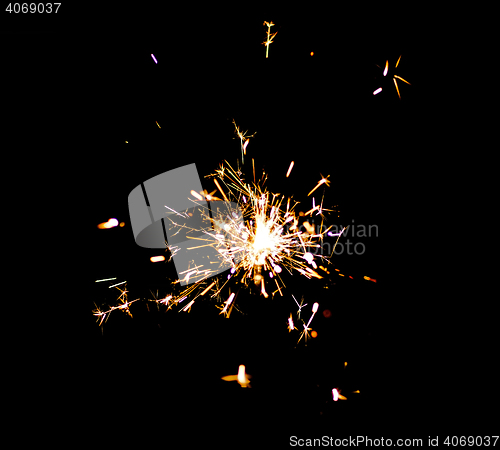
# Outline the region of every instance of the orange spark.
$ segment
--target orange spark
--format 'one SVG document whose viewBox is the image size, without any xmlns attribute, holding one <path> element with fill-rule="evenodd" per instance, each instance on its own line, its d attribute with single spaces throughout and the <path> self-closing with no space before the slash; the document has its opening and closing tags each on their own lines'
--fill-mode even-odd
<svg viewBox="0 0 500 450">
<path fill-rule="evenodd" d="M 110 219 L 106 222 L 98 224 L 97 228 L 98 227 L 100 229 L 107 229 L 115 227 L 119 225 L 118 221 L 116 219 L 112 218 L 113 219 Z"/>
<path fill-rule="evenodd" d="M 395 78 L 393 78 L 394 84 L 395 84 L 399 99 L 401 99 L 400 94 L 398 87 L 398 86 L 397 82 Z"/>
<path fill-rule="evenodd" d="M 386 64 L 383 74 L 383 76 L 386 76 L 388 71 L 388 60 L 386 60 Z"/>
<path fill-rule="evenodd" d="M 250 383 L 249 378 L 251 378 L 251 375 L 246 374 L 244 365 L 240 365 L 238 370 L 238 374 L 236 375 L 230 375 L 222 377 L 221 379 L 227 381 L 238 381 L 241 387 L 245 388 L 249 386 Z"/>
<path fill-rule="evenodd" d="M 288 177 L 289 176 L 294 165 L 294 161 L 292 161 L 287 172 L 286 177 Z"/>
<path fill-rule="evenodd" d="M 157 262 L 164 261 L 165 259 L 165 257 L 163 256 L 154 256 L 150 258 L 150 261 L 153 262 Z"/>
<path fill-rule="evenodd" d="M 309 192 L 308 196 L 317 189 L 320 185 L 324 183 L 328 186 L 329 186 L 330 181 L 328 181 L 329 175 L 325 178 L 320 174 L 322 177 L 322 179 L 320 180 L 315 188 Z"/>
<path fill-rule="evenodd" d="M 215 180 L 214 178 L 214 182 L 226 201 L 226 202 L 230 202 L 229 201 L 226 196 L 219 184 L 216 178 Z"/>
</svg>

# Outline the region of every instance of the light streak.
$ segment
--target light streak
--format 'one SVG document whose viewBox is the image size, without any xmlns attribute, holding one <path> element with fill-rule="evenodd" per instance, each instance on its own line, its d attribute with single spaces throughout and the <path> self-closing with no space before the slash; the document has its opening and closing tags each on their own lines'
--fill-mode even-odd
<svg viewBox="0 0 500 450">
<path fill-rule="evenodd" d="M 110 288 L 115 287 L 125 283 L 127 282 L 125 281 L 118 283 L 111 286 L 108 287 Z"/>
<path fill-rule="evenodd" d="M 288 175 L 289 176 L 294 165 L 294 161 L 293 160 L 290 164 L 289 168 L 287 172 L 286 176 L 288 179 Z"/>
<path fill-rule="evenodd" d="M 268 54 L 269 46 L 272 42 L 273 38 L 276 36 L 277 32 L 271 35 L 270 34 L 270 27 L 275 25 L 272 21 L 270 22 L 265 21 L 263 25 L 267 25 L 268 29 L 267 30 L 267 39 L 263 43 L 266 47 L 266 58 L 268 58 Z"/>
<path fill-rule="evenodd" d="M 386 60 L 386 64 L 383 74 L 384 78 L 387 74 L 388 70 L 388 60 Z"/>
<path fill-rule="evenodd" d="M 161 127 L 156 120 L 157 127 L 158 126 L 161 130 Z"/>
<path fill-rule="evenodd" d="M 105 281 L 114 280 L 117 278 L 115 276 L 114 278 L 102 279 L 94 281 L 97 282 L 101 282 Z"/>
<path fill-rule="evenodd" d="M 373 95 L 375 95 L 382 91 L 382 88 L 380 88 L 376 89 L 373 93 Z"/>
<path fill-rule="evenodd" d="M 156 64 L 157 64 L 157 61 L 154 55 L 152 53 L 151 56 Z"/>
</svg>

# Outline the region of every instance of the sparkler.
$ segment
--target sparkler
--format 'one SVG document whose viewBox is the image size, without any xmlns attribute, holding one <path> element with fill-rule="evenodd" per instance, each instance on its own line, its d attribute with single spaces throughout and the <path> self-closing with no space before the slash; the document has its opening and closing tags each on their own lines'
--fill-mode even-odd
<svg viewBox="0 0 500 450">
<path fill-rule="evenodd" d="M 272 42 L 273 38 L 276 36 L 277 32 L 271 35 L 270 34 L 270 27 L 275 25 L 272 21 L 270 22 L 265 21 L 263 25 L 267 25 L 268 29 L 267 30 L 267 39 L 263 43 L 266 47 L 266 58 L 268 58 L 268 54 L 269 46 Z"/>
<path fill-rule="evenodd" d="M 249 288 L 252 283 L 264 298 L 278 294 L 282 296 L 285 285 L 282 275 L 284 269 L 290 274 L 299 273 L 308 278 L 323 278 L 315 271 L 322 267 L 318 262 L 321 258 L 327 260 L 330 256 L 317 255 L 313 250 L 321 246 L 319 242 L 331 228 L 316 232 L 315 227 L 306 219 L 330 210 L 323 209 L 323 200 L 317 205 L 313 196 L 311 209 L 305 213 L 295 214 L 297 203 L 281 194 L 273 194 L 264 188 L 266 177 L 252 184 L 244 181 L 240 171 L 235 171 L 227 161 L 205 178 L 212 178 L 216 189 L 211 192 L 190 190 L 191 200 L 200 210 L 202 218 L 207 225 L 199 229 L 192 228 L 178 221 L 189 218 L 187 212 L 179 212 L 165 204 L 166 209 L 172 213 L 167 218 L 174 229 L 172 237 L 184 229 L 187 239 L 193 239 L 193 245 L 186 247 L 187 251 L 208 246 L 215 248 L 214 256 L 208 263 L 202 261 L 195 265 L 194 260 L 188 268 L 180 273 L 173 286 L 191 280 L 195 282 L 178 294 L 173 293 L 161 300 L 155 300 L 157 304 L 164 304 L 169 309 L 176 305 L 181 306 L 179 311 L 190 311 L 197 299 L 206 295 L 217 300 L 219 312 L 228 318 L 235 307 L 236 291 L 223 298 L 221 293 L 223 288 L 234 279 L 241 289 Z M 241 131 L 233 119 L 237 135 L 240 139 L 243 160 L 250 137 L 254 136 Z M 106 311 L 96 310 L 95 315 L 102 321 L 115 309 L 127 309 L 131 302 L 123 302 L 121 297 L 122 304 Z M 224 268 L 232 268 L 225 281 L 217 278 L 209 283 L 204 282 L 207 278 L 225 272 Z M 307 337 L 310 323 L 318 307 L 316 302 L 308 323 L 303 322 L 304 330 L 301 336 Z M 222 204 L 210 211 L 206 208 L 205 200 L 210 201 L 218 200 Z M 239 214 L 230 208 L 225 210 L 222 202 L 235 203 L 239 206 Z M 329 176 L 322 177 L 309 196 L 322 184 L 330 185 Z M 175 246 L 166 244 L 172 256 L 181 249 Z M 303 307 L 303 297 L 300 305 L 293 296 L 298 308 L 298 321 Z M 289 331 L 297 329 L 290 315 Z M 164 257 L 151 257 L 151 262 L 164 261 Z M 287 172 L 288 177 L 294 165 L 292 160 Z M 221 199 L 214 196 L 215 192 L 220 192 Z M 269 286 L 276 287 L 272 292 Z M 302 224 L 299 228 L 299 217 Z M 252 167 L 255 172 L 254 161 Z"/>
</svg>

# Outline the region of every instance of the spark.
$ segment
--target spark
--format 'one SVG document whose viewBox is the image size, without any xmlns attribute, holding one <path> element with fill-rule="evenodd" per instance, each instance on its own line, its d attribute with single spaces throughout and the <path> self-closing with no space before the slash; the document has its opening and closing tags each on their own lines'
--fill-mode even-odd
<svg viewBox="0 0 500 450">
<path fill-rule="evenodd" d="M 161 130 L 161 127 L 156 120 L 157 127 L 158 126 Z"/>
<path fill-rule="evenodd" d="M 310 328 L 309 327 L 309 326 L 312 320 L 318 309 L 319 305 L 316 301 L 313 305 L 312 310 L 312 314 L 307 323 L 308 324 L 303 323 L 304 330 L 301 334 L 297 343 L 301 340 L 303 336 L 305 337 L 305 341 L 307 341 L 308 331 L 312 329 Z"/>
<path fill-rule="evenodd" d="M 233 300 L 235 296 L 235 293 L 232 293 L 227 300 L 224 307 L 219 314 L 222 314 L 227 312 L 227 309 L 229 305 L 230 305 Z M 228 315 L 225 317 L 229 317 L 229 313 Z"/>
<path fill-rule="evenodd" d="M 151 56 L 156 64 L 157 64 L 157 61 L 154 55 L 152 53 Z"/>
<path fill-rule="evenodd" d="M 334 401 L 341 400 L 347 400 L 347 398 L 339 393 L 341 392 L 339 389 L 335 388 L 333 389 L 332 390 L 332 397 Z"/>
<path fill-rule="evenodd" d="M 190 191 L 191 195 L 192 195 L 196 198 L 201 201 L 203 200 L 202 196 L 193 190 Z"/>
<path fill-rule="evenodd" d="M 216 283 L 215 281 L 213 282 L 204 290 L 203 291 L 200 295 L 201 296 L 205 295 Z"/>
<path fill-rule="evenodd" d="M 115 276 L 114 278 L 102 279 L 94 281 L 97 282 L 101 282 L 105 281 L 114 280 L 117 278 Z"/>
<path fill-rule="evenodd" d="M 96 308 L 93 312 L 93 315 L 97 317 L 99 326 L 108 319 L 111 312 L 115 310 L 121 310 L 127 313 L 131 318 L 132 315 L 129 309 L 130 305 L 135 302 L 139 300 L 139 298 L 128 302 L 128 290 L 124 289 L 117 288 L 120 292 L 118 299 L 119 304 L 105 311 L 102 310 L 96 306 Z M 120 284 L 127 283 L 125 282 L 119 283 Z M 114 285 L 113 288 L 118 285 Z"/>
<path fill-rule="evenodd" d="M 119 225 L 119 223 L 116 218 L 111 218 L 106 222 L 98 224 L 98 226 L 96 226 L 100 229 L 107 229 L 115 227 Z"/>
<path fill-rule="evenodd" d="M 322 178 L 318 183 L 316 187 L 308 193 L 308 196 L 318 188 L 322 184 L 326 184 L 326 186 L 329 186 L 330 181 L 328 181 L 329 175 L 325 178 L 320 174 Z"/>
<path fill-rule="evenodd" d="M 125 281 L 118 283 L 111 286 L 108 287 L 110 288 L 115 287 L 125 283 L 127 282 Z"/>
<path fill-rule="evenodd" d="M 219 190 L 222 194 L 224 198 L 228 203 L 229 201 L 226 196 L 224 192 L 220 186 L 217 180 L 215 179 L 214 178 L 214 182 Z"/>
<path fill-rule="evenodd" d="M 292 314 L 290 314 L 290 317 L 288 319 L 288 326 L 289 332 L 290 332 L 295 329 L 297 329 L 294 325 L 292 317 Z"/>
<path fill-rule="evenodd" d="M 294 165 L 294 161 L 293 160 L 290 164 L 289 168 L 287 172 L 286 176 L 288 179 L 288 175 L 289 176 Z"/>
<path fill-rule="evenodd" d="M 238 375 L 230 375 L 222 377 L 221 379 L 227 381 L 238 381 L 238 382 L 242 388 L 250 387 L 250 383 L 249 378 L 250 380 L 251 376 L 252 375 L 246 374 L 244 365 L 239 365 L 238 371 Z"/>
<path fill-rule="evenodd" d="M 154 256 L 150 258 L 150 261 L 153 262 L 158 262 L 165 261 L 165 257 L 163 256 Z"/>
<path fill-rule="evenodd" d="M 401 99 L 401 97 L 398 85 L 397 80 L 398 79 L 409 85 L 411 85 L 411 83 L 410 83 L 401 77 L 397 75 L 393 75 L 393 80 L 399 99 Z M 387 75 L 388 71 L 388 60 L 386 60 L 386 64 L 383 73 L 384 78 Z M 383 88 L 379 88 L 373 92 L 373 96 L 380 92 Z M 397 68 L 401 59 L 401 54 L 395 65 L 395 68 Z M 379 67 L 381 66 L 376 65 Z"/>
<path fill-rule="evenodd" d="M 241 152 L 242 159 L 242 163 L 244 163 L 244 155 L 246 155 L 246 146 L 247 148 L 249 142 L 249 138 L 254 137 L 256 133 L 247 136 L 248 130 L 244 132 L 241 132 L 233 119 L 232 123 L 234 124 L 237 136 L 240 138 Z"/>
<path fill-rule="evenodd" d="M 268 29 L 267 30 L 267 39 L 261 44 L 264 44 L 266 47 L 266 58 L 268 58 L 268 54 L 269 46 L 272 42 L 273 38 L 276 36 L 277 32 L 271 35 L 270 32 L 270 27 L 275 25 L 272 21 L 270 22 L 265 21 L 263 25 L 267 25 Z"/>
</svg>

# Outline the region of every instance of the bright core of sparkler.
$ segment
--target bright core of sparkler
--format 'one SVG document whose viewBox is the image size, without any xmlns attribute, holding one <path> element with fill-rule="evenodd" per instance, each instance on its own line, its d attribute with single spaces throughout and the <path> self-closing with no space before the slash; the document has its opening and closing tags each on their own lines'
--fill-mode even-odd
<svg viewBox="0 0 500 450">
<path fill-rule="evenodd" d="M 242 273 L 242 281 L 252 277 L 255 284 L 263 283 L 263 272 L 270 272 L 280 291 L 278 279 L 283 267 L 290 272 L 296 270 L 308 277 L 322 277 L 308 266 L 315 268 L 314 255 L 310 252 L 310 248 L 319 246 L 317 239 L 322 237 L 328 230 L 318 234 L 299 230 L 298 221 L 288 199 L 284 208 L 285 198 L 263 190 L 257 184 L 252 186 L 243 182 L 237 173 L 228 165 L 216 171 L 221 183 L 227 187 L 229 192 L 223 196 L 235 199 L 242 208 L 244 221 L 229 214 L 225 217 L 213 217 L 216 227 L 219 231 L 206 239 L 208 243 L 216 248 L 223 262 L 233 265 L 235 275 Z M 220 184 L 216 184 L 222 192 Z"/>
</svg>

